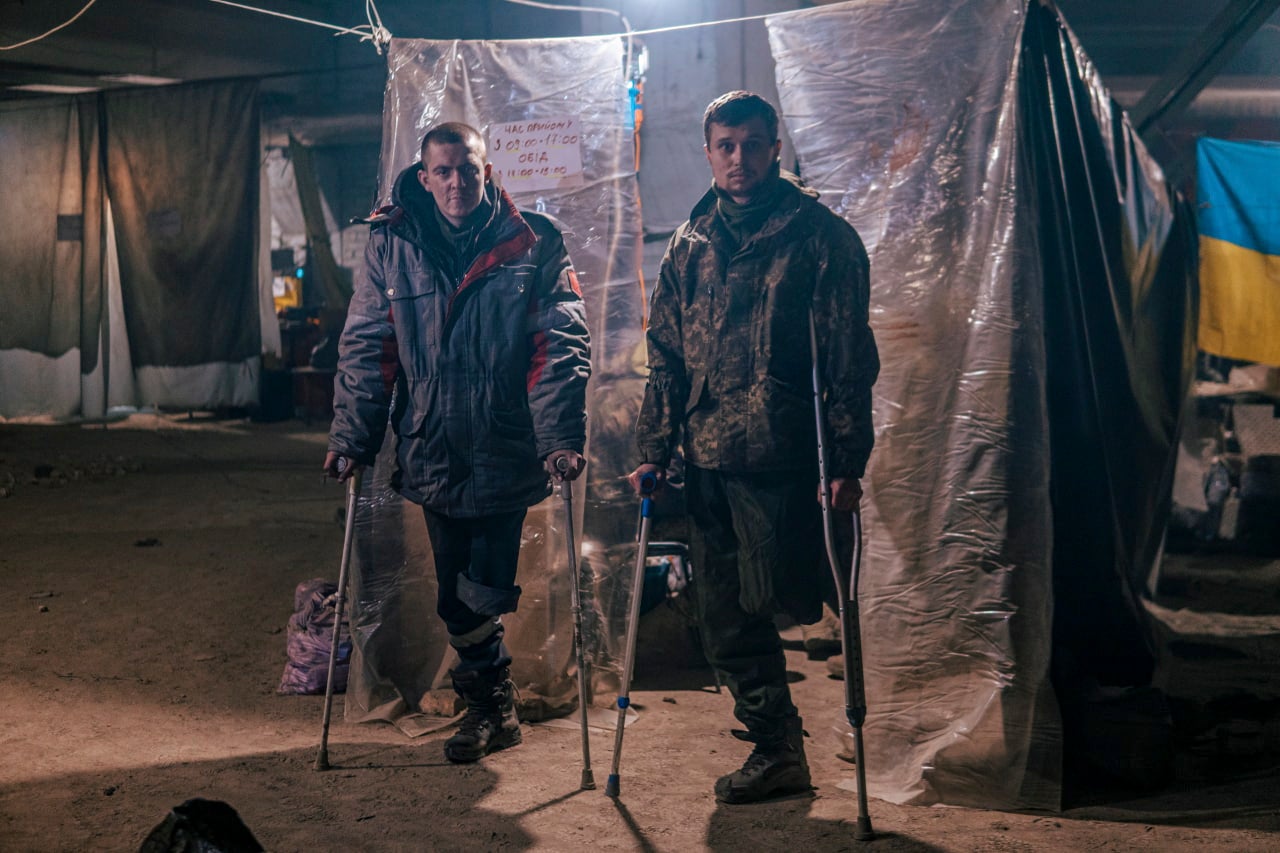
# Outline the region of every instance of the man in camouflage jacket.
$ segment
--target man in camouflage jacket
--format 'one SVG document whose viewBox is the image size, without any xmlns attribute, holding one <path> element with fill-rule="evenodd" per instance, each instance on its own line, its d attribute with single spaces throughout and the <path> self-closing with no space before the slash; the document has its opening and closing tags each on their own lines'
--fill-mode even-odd
<svg viewBox="0 0 1280 853">
<path fill-rule="evenodd" d="M 735 714 L 748 730 L 736 735 L 756 745 L 742 769 L 717 780 L 716 798 L 727 803 L 751 802 L 808 789 L 811 782 L 803 749 L 801 723 L 786 682 L 785 659 L 772 615 L 782 609 L 801 622 L 817 622 L 827 582 L 822 553 L 809 324 L 813 313 L 824 389 L 828 466 L 835 509 L 856 509 L 872 444 L 871 392 L 880 364 L 868 320 L 868 258 L 857 233 L 778 166 L 777 114 L 767 102 L 750 92 L 731 92 L 713 101 L 704 115 L 704 136 L 714 184 L 671 239 L 652 298 L 647 336 L 649 377 L 636 431 L 643 463 L 630 476 L 635 487 L 646 473 L 661 480 L 678 444 L 683 450 L 697 607 L 707 654 L 735 696 Z"/>
<path fill-rule="evenodd" d="M 548 479 L 575 479 L 584 468 L 585 392 L 590 370 L 588 333 L 580 288 L 559 230 L 544 216 L 518 211 L 508 195 L 491 182 L 484 142 L 474 127 L 447 122 L 425 134 L 420 162 L 404 170 L 394 185 L 391 207 L 376 215 L 340 346 L 326 472 L 343 481 L 376 459 L 389 419 L 398 441 L 393 486 L 405 497 L 423 505 L 438 581 L 437 608 L 461 661 L 451 673 L 455 689 L 466 701 L 468 711 L 444 749 L 449 760 L 465 763 L 521 741 L 500 615 L 515 611 L 521 590 L 515 583 L 521 528 L 528 507 L 550 494 Z"/>
</svg>

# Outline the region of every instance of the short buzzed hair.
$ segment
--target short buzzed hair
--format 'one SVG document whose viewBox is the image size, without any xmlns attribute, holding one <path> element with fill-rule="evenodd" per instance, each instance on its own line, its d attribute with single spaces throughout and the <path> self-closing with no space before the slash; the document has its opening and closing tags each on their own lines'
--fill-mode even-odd
<svg viewBox="0 0 1280 853">
<path fill-rule="evenodd" d="M 477 154 L 482 162 L 487 161 L 487 148 L 483 138 L 479 131 L 470 125 L 460 122 L 447 122 L 437 125 L 427 132 L 422 141 L 420 150 L 421 158 L 425 163 L 428 144 L 445 145 L 462 144 L 471 152 Z"/>
<path fill-rule="evenodd" d="M 739 90 L 726 93 L 713 100 L 706 109 L 703 120 L 705 142 L 708 146 L 710 142 L 710 127 L 714 123 L 729 127 L 737 127 L 757 117 L 763 120 L 771 143 L 778 140 L 778 116 L 772 105 L 755 93 Z"/>
</svg>

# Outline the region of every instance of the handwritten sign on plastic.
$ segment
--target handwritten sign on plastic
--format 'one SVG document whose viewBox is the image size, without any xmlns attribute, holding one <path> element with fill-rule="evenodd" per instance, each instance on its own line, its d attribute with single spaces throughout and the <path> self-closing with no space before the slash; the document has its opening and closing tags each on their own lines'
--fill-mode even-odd
<svg viewBox="0 0 1280 853">
<path fill-rule="evenodd" d="M 579 123 L 577 117 L 556 117 L 494 124 L 489 130 L 489 157 L 503 187 L 513 194 L 525 192 L 577 187 L 583 185 L 583 172 Z"/>
</svg>

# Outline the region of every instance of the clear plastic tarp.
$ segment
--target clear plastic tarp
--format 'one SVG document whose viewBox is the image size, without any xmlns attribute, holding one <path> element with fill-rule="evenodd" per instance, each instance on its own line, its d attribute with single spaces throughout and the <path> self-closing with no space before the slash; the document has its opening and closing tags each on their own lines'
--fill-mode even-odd
<svg viewBox="0 0 1280 853">
<path fill-rule="evenodd" d="M 877 443 L 864 485 L 866 548 L 860 592 L 867 692 L 867 770 L 871 795 L 891 801 L 1005 808 L 1058 808 L 1061 796 L 1063 729 L 1053 686 L 1072 697 L 1105 674 L 1115 683 L 1140 683 L 1148 653 L 1136 592 L 1155 561 L 1167 506 L 1179 404 L 1187 379 L 1192 253 L 1175 220 L 1175 198 L 1077 44 L 1050 6 L 1021 0 L 964 0 L 944 6 L 923 0 L 863 0 L 771 17 L 767 21 L 783 115 L 807 182 L 861 233 L 870 253 L 872 277 L 872 318 L 883 366 L 874 392 Z"/>
<path fill-rule="evenodd" d="M 623 75 L 625 44 L 616 37 L 502 42 L 393 40 L 389 48 L 379 198 L 386 204 L 395 175 L 418 160 L 422 135 L 441 121 L 464 121 L 478 128 L 493 144 L 498 127 L 528 134 L 536 126 L 563 130 L 569 122 L 581 141 L 572 158 L 560 150 L 568 177 L 557 186 L 520 184 L 517 176 L 502 179 L 519 207 L 545 213 L 560 224 L 583 290 L 592 337 L 593 374 L 588 391 L 588 468 L 574 490 L 585 634 L 594 688 L 602 709 L 614 699 L 629 590 L 636 503 L 622 478 L 634 463 L 633 423 L 643 389 L 642 295 L 639 279 L 640 220 L 628 99 Z M 435 609 L 435 574 L 420 508 L 403 500 L 388 487 L 395 454 L 389 440 L 362 492 L 358 508 L 352 619 L 356 649 L 346 703 L 347 720 L 385 719 L 412 735 L 430 730 L 455 712 L 448 673 L 455 657 Z M 571 590 L 564 537 L 564 501 L 555 494 L 529 511 L 525 524 L 517 582 L 524 589 L 517 612 L 503 617 L 522 719 L 530 721 L 569 714 L 576 706 Z"/>
</svg>

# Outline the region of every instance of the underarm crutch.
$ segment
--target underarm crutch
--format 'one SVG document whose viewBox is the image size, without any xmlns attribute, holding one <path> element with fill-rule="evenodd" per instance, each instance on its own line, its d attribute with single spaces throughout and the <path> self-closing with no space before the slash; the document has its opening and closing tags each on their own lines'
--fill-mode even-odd
<svg viewBox="0 0 1280 853">
<path fill-rule="evenodd" d="M 583 620 L 579 582 L 578 564 L 573 522 L 572 482 L 562 477 L 558 486 L 563 502 L 565 517 L 565 532 L 568 554 L 568 563 L 571 582 L 571 595 L 580 713 L 583 765 L 580 788 L 586 790 L 596 788 L 591 767 L 588 727 L 588 706 L 590 702 L 582 625 Z M 556 460 L 556 466 L 562 475 L 569 469 L 569 460 L 563 456 Z"/>
<path fill-rule="evenodd" d="M 657 477 L 650 472 L 640 477 L 641 508 L 636 559 L 632 582 L 632 591 L 625 649 L 624 665 L 617 704 L 618 712 L 611 772 L 608 777 L 605 791 L 606 795 L 615 798 L 619 796 L 620 784 L 619 766 L 627 711 L 630 704 L 629 697 L 630 682 L 632 678 L 645 571 L 652 507 L 652 495 L 657 486 Z"/>
<path fill-rule="evenodd" d="M 335 618 L 328 666 L 325 699 L 323 712 L 321 742 L 314 766 L 315 771 L 324 771 L 330 769 L 327 749 L 337 660 L 339 651 L 342 617 L 354 536 L 356 510 L 361 484 L 361 471 L 358 467 L 347 481 L 347 496 L 345 526 L 338 584 L 335 601 Z"/>
<path fill-rule="evenodd" d="M 871 840 L 874 835 L 868 811 L 862 728 L 866 715 L 866 704 L 857 598 L 862 536 L 860 509 L 852 512 L 854 548 L 851 571 L 847 580 L 843 575 L 836 553 L 833 530 L 830 482 L 826 468 L 826 434 L 815 319 L 812 310 L 809 315 L 809 326 L 821 503 L 825 549 L 836 587 L 840 621 L 843 659 L 846 717 L 853 730 L 857 779 L 858 812 L 855 836 L 857 840 Z"/>
</svg>

